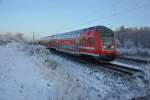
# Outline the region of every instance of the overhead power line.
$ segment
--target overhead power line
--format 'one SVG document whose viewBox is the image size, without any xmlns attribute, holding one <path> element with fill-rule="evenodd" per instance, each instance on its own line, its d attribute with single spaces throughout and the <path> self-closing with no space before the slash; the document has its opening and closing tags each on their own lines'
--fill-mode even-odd
<svg viewBox="0 0 150 100">
<path fill-rule="evenodd" d="M 82 25 L 89 23 L 94 22 L 98 20 L 101 20 L 109 18 L 123 14 L 135 11 L 139 9 L 146 8 L 146 7 L 150 7 L 150 3 L 146 3 L 148 4 L 145 4 L 132 8 L 124 10 L 117 12 L 113 13 L 109 15 L 104 16 L 93 19 L 83 23 L 78 24 L 78 25 L 74 25 L 70 27 L 64 29 L 68 29 L 74 27 L 79 27 L 77 26 Z"/>
<path fill-rule="evenodd" d="M 92 15 L 97 13 L 98 12 L 103 11 L 109 9 L 111 9 L 117 6 L 123 2 L 124 1 L 126 0 L 117 0 L 117 1 L 113 3 L 106 7 L 105 5 L 105 8 L 101 8 L 103 9 L 93 11 L 81 17 L 82 18 L 86 18 Z M 58 31 L 60 29 L 59 27 Z M 65 28 L 64 26 L 63 28 Z M 72 23 L 73 23 L 73 22 L 72 21 Z M 62 28 L 62 27 L 61 26 L 61 28 Z"/>
<path fill-rule="evenodd" d="M 107 7 L 105 5 L 105 8 L 102 8 L 98 10 L 93 11 L 84 16 L 83 17 L 83 18 L 88 17 L 92 14 L 94 14 L 98 12 L 106 10 L 111 9 L 117 6 L 123 2 L 124 1 L 126 0 L 118 0 L 118 1 L 112 4 Z"/>
</svg>

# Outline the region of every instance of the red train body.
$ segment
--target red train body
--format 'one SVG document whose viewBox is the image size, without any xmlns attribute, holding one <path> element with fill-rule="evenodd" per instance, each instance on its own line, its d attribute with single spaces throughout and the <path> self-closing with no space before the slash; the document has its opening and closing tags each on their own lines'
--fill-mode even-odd
<svg viewBox="0 0 150 100">
<path fill-rule="evenodd" d="M 46 37 L 41 40 L 43 40 L 45 41 L 48 48 L 73 54 L 78 55 L 86 55 L 94 57 L 100 60 L 109 60 L 109 61 L 114 59 L 116 55 L 116 47 L 115 43 L 114 32 L 108 28 L 103 26 L 94 26 L 96 27 L 92 27 L 75 31 L 63 33 L 62 34 L 58 34 L 51 36 Z"/>
</svg>

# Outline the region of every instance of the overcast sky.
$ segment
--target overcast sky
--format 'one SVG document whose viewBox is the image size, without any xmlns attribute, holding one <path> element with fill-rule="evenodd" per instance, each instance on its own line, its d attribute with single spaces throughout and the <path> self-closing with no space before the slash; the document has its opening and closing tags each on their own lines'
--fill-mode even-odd
<svg viewBox="0 0 150 100">
<path fill-rule="evenodd" d="M 121 25 L 132 26 L 150 26 L 150 0 L 0 0 L 0 33 L 10 32 L 14 33 L 17 32 L 21 32 L 25 33 L 26 36 L 32 36 L 32 32 L 35 32 L 37 37 L 41 37 L 53 34 L 69 31 L 97 25 L 104 25 L 113 29 L 117 28 Z M 149 6 L 146 6 L 142 8 L 137 8 L 145 4 L 149 4 Z M 129 10 L 128 12 L 128 9 L 132 9 L 136 8 L 136 10 L 131 11 Z M 122 13 L 120 14 L 113 14 L 121 11 Z"/>
</svg>

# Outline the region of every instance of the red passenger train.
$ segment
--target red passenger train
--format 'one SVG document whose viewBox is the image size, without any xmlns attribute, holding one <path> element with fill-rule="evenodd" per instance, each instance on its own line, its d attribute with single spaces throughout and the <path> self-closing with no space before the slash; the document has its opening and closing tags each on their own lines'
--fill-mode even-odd
<svg viewBox="0 0 150 100">
<path fill-rule="evenodd" d="M 79 30 L 70 32 L 62 33 L 63 34 L 58 34 L 50 36 L 41 39 L 43 40 L 39 42 L 41 43 L 45 43 L 48 47 L 48 48 L 53 49 L 64 52 L 70 53 L 75 55 L 86 56 L 91 56 L 97 59 L 104 61 L 109 61 L 113 60 L 116 56 L 116 47 L 115 43 L 114 32 L 110 29 L 104 26 L 94 26 L 96 27 L 92 27 Z"/>
</svg>

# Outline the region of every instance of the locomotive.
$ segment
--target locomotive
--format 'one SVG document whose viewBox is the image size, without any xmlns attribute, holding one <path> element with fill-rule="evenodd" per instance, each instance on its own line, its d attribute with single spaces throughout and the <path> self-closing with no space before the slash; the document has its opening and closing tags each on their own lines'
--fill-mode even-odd
<svg viewBox="0 0 150 100">
<path fill-rule="evenodd" d="M 104 26 L 96 26 L 92 27 L 79 30 L 63 33 L 50 36 L 45 37 L 38 41 L 41 45 L 42 44 L 46 45 L 49 49 L 53 49 L 59 51 L 64 52 L 75 55 L 84 56 L 88 56 L 93 57 L 100 60 L 105 61 L 109 61 L 113 60 L 116 56 L 116 50 L 115 39 L 114 32 L 110 29 Z"/>
</svg>

